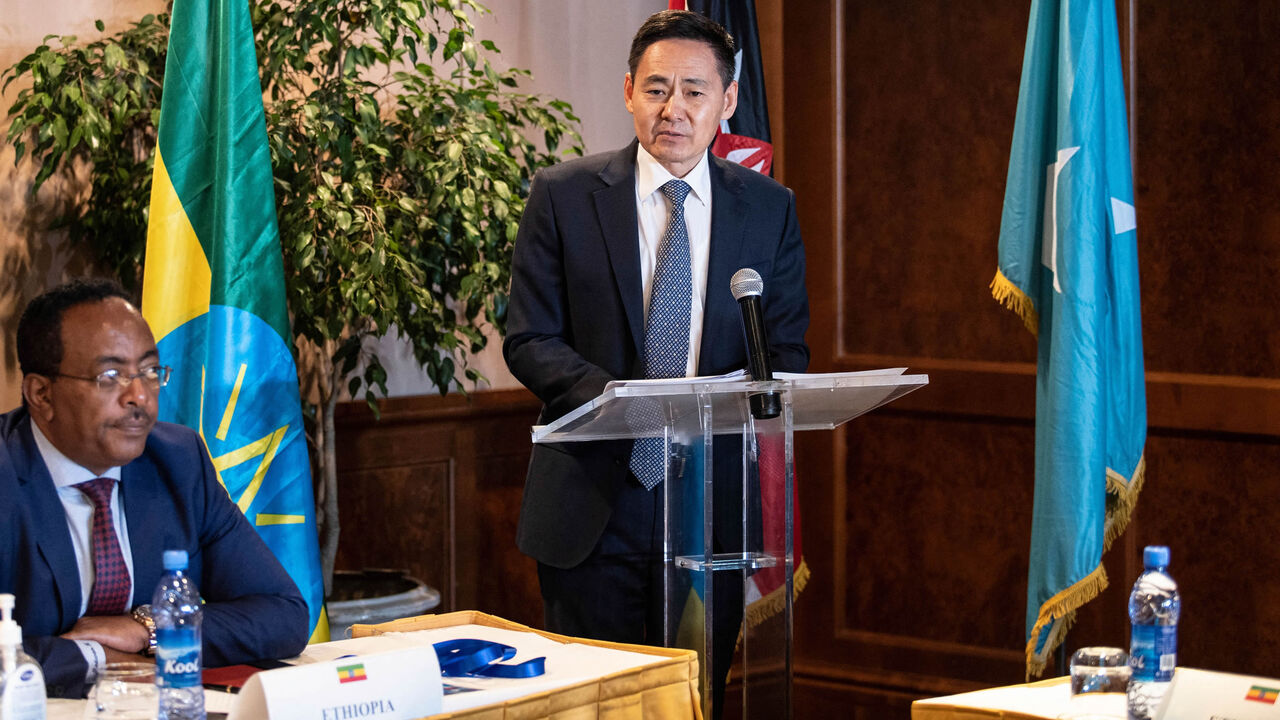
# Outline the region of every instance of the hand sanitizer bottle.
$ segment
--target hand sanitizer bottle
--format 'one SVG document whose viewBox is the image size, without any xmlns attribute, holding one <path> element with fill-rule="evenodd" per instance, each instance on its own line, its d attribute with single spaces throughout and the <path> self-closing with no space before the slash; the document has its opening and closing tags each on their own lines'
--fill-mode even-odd
<svg viewBox="0 0 1280 720">
<path fill-rule="evenodd" d="M 46 716 L 46 692 L 42 670 L 36 661 L 23 651 L 21 629 L 12 618 L 15 601 L 13 594 L 0 594 L 0 720 L 44 720 Z"/>
</svg>

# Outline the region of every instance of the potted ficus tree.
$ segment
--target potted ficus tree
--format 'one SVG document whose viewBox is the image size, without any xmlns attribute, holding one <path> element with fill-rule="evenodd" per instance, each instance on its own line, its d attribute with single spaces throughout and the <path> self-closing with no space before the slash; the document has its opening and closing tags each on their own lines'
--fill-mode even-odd
<svg viewBox="0 0 1280 720">
<path fill-rule="evenodd" d="M 511 251 L 530 180 L 536 170 L 582 148 L 570 105 L 519 92 L 524 70 L 497 70 L 488 58 L 499 49 L 476 37 L 469 13 L 487 12 L 472 0 L 252 0 L 290 311 L 308 427 L 317 473 L 317 512 L 327 592 L 330 588 L 339 527 L 333 412 L 342 395 L 364 399 L 377 411 L 376 398 L 386 393 L 386 371 L 370 340 L 394 331 L 412 347 L 413 355 L 442 394 L 480 377 L 465 361 L 504 325 Z M 9 143 L 38 167 L 31 192 L 57 174 L 82 190 L 63 199 L 58 226 L 131 287 L 139 286 L 168 26 L 168 14 L 146 16 L 119 33 L 87 44 L 70 37 L 52 38 L 4 73 L 6 85 L 19 77 L 30 83 L 10 109 Z"/>
</svg>

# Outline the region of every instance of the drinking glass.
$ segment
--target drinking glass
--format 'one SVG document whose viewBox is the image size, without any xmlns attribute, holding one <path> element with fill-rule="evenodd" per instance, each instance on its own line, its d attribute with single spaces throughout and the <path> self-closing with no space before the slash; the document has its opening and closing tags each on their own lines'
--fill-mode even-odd
<svg viewBox="0 0 1280 720">
<path fill-rule="evenodd" d="M 108 663 L 99 675 L 89 695 L 86 717 L 107 720 L 154 720 L 158 714 L 158 693 L 155 684 L 155 665 L 147 663 Z"/>
<path fill-rule="evenodd" d="M 1110 647 L 1085 647 L 1076 651 L 1070 660 L 1071 696 L 1068 710 L 1058 716 L 1060 720 L 1123 720 L 1127 719 L 1126 698 L 1127 688 L 1131 673 L 1127 653 L 1122 649 Z"/>
</svg>

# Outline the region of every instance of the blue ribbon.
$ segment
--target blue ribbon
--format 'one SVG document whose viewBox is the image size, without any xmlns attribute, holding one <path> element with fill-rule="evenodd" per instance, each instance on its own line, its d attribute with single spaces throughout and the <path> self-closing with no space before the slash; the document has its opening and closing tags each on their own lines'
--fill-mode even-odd
<svg viewBox="0 0 1280 720">
<path fill-rule="evenodd" d="M 545 674 L 545 657 L 539 657 L 516 664 L 500 664 L 504 661 L 512 659 L 516 654 L 516 648 L 495 642 L 475 639 L 455 639 L 434 644 L 442 675 L 448 677 L 477 676 L 481 677 L 526 678 L 539 676 Z"/>
</svg>

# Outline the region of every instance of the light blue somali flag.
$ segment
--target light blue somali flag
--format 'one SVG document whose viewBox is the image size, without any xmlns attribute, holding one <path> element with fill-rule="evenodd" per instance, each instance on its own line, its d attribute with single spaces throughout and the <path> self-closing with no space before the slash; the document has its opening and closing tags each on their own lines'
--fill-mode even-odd
<svg viewBox="0 0 1280 720">
<path fill-rule="evenodd" d="M 1038 340 L 1034 497 L 1026 616 L 1028 674 L 1041 674 L 1050 652 L 1062 641 L 1077 609 L 1107 586 L 1101 555 L 1127 523 L 1143 479 L 1146 419 L 1135 214 L 1121 62 L 1114 0 L 1033 0 L 1003 210 L 997 274 L 991 285 L 995 298 L 1019 313 Z"/>
</svg>

